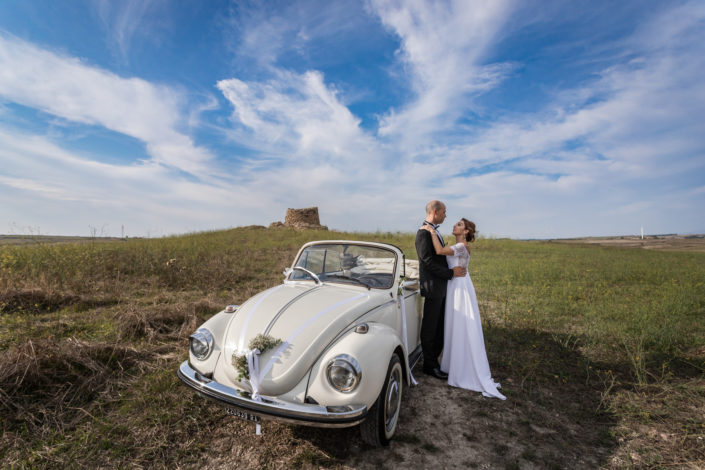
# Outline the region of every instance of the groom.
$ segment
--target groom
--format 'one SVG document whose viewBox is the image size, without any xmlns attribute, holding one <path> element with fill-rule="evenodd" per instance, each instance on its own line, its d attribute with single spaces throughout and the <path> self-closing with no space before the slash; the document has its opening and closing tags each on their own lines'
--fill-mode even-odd
<svg viewBox="0 0 705 470">
<path fill-rule="evenodd" d="M 440 369 L 438 358 L 442 352 L 444 341 L 444 326 L 445 302 L 447 281 L 456 276 L 464 276 L 466 271 L 463 267 L 448 268 L 445 256 L 436 254 L 431 236 L 436 236 L 440 239 L 441 245 L 446 246 L 437 228 L 446 219 L 446 207 L 441 201 L 433 200 L 426 205 L 426 218 L 423 225 L 430 225 L 434 228 L 435 234 L 423 229 L 419 229 L 416 235 L 415 245 L 419 260 L 420 282 L 421 295 L 425 298 L 420 336 L 423 354 L 423 372 L 439 379 L 447 379 L 448 374 Z"/>
</svg>

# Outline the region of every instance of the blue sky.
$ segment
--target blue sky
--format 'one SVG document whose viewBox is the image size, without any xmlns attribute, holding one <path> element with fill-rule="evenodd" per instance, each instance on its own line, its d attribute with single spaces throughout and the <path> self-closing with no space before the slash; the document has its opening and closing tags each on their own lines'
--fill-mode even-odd
<svg viewBox="0 0 705 470">
<path fill-rule="evenodd" d="M 289 207 L 319 206 L 322 223 L 336 230 L 413 232 L 423 218 L 426 201 L 437 198 L 447 203 L 449 222 L 470 217 L 484 236 L 535 238 L 638 234 L 705 232 L 705 2 L 699 1 L 394 1 L 175 1 L 163 0 L 83 1 L 3 0 L 0 4 L 0 233 L 73 235 L 158 236 L 280 221 Z"/>
</svg>

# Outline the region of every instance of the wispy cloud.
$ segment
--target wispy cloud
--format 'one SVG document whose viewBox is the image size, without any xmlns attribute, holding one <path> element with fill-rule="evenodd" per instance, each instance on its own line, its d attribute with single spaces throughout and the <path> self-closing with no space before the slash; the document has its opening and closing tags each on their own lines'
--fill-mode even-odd
<svg viewBox="0 0 705 470">
<path fill-rule="evenodd" d="M 94 3 L 97 12 L 108 34 L 107 38 L 118 59 L 124 64 L 129 63 L 129 53 L 135 35 L 139 34 L 143 37 L 148 37 L 153 33 L 151 29 L 145 27 L 145 20 L 150 14 L 164 5 L 163 0 L 126 0 L 118 2 L 112 2 L 108 0 L 99 0 Z M 162 16 L 166 13 L 162 9 Z"/>
<path fill-rule="evenodd" d="M 656 176 L 668 173 L 688 171 L 691 163 L 705 152 L 705 143 L 702 139 L 705 123 L 700 117 L 705 109 L 705 91 L 699 78 L 705 71 L 705 58 L 692 47 L 705 43 L 705 29 L 701 28 L 705 15 L 705 9 L 696 4 L 689 6 L 687 14 L 661 16 L 645 25 L 621 44 L 634 58 L 599 71 L 597 79 L 585 86 L 557 95 L 555 101 L 546 105 L 547 111 L 528 115 L 508 123 L 499 123 L 486 132 L 471 149 L 473 154 L 485 155 L 488 161 L 560 153 L 566 158 L 573 158 L 587 151 L 597 157 L 599 167 L 601 160 L 608 160 L 618 170 L 630 170 L 631 176 Z M 668 38 L 661 38 L 656 49 L 652 41 L 641 41 L 642 37 L 652 37 L 662 30 L 672 31 Z M 566 152 L 566 146 L 574 147 L 575 152 Z"/>
<path fill-rule="evenodd" d="M 112 224 L 112 235 L 121 224 L 126 224 L 131 235 L 160 235 L 197 230 L 202 224 L 221 219 L 222 214 L 229 214 L 236 218 L 245 217 L 248 209 L 239 207 L 239 202 L 248 201 L 247 196 L 235 202 L 231 188 L 213 184 L 186 180 L 175 169 L 148 162 L 121 165 L 104 163 L 94 160 L 95 155 L 77 155 L 58 146 L 46 137 L 0 130 L 0 161 L 4 162 L 0 174 L 0 200 L 3 200 L 3 222 L 14 221 L 21 225 L 41 225 L 44 232 L 61 233 L 63 224 L 67 223 L 74 227 L 74 233 L 89 226 Z M 39 223 L 26 224 L 26 217 L 31 214 Z M 254 200 L 251 207 L 258 207 Z"/>
<path fill-rule="evenodd" d="M 250 143 L 277 151 L 288 158 L 305 159 L 319 163 L 324 159 L 344 158 L 351 150 L 360 151 L 362 146 L 370 144 L 359 128 L 359 120 L 339 100 L 335 89 L 325 84 L 322 73 L 312 71 L 301 74 L 281 71 L 277 77 L 261 83 L 255 82 L 247 83 L 235 78 L 218 82 L 218 87 L 234 107 L 233 116 L 235 123 L 248 129 Z"/>
<path fill-rule="evenodd" d="M 85 64 L 78 59 L 51 52 L 11 36 L 0 34 L 0 96 L 10 101 L 30 107 L 72 122 L 100 126 L 135 138 L 145 143 L 148 152 L 154 162 L 174 167 L 196 175 L 204 175 L 209 171 L 206 163 L 213 157 L 209 151 L 194 144 L 192 138 L 182 132 L 185 97 L 173 89 L 136 78 L 123 78 L 102 69 Z"/>
<path fill-rule="evenodd" d="M 235 65 L 243 76 L 248 79 L 261 76 L 279 68 L 282 63 L 295 64 L 307 64 L 312 56 L 323 56 L 330 60 L 339 60 L 340 54 L 331 53 L 327 50 L 326 43 L 344 44 L 347 40 L 359 44 L 371 40 L 360 35 L 369 20 L 361 3 L 355 2 L 332 2 L 324 0 L 310 0 L 305 2 L 277 1 L 261 2 L 244 0 L 233 3 L 229 23 L 228 44 L 236 58 Z"/>
<path fill-rule="evenodd" d="M 499 63 L 488 63 L 488 50 L 500 29 L 511 13 L 508 2 L 457 1 L 441 2 L 412 2 L 408 4 L 385 0 L 372 0 L 371 5 L 384 24 L 401 38 L 401 47 L 397 53 L 406 70 L 416 98 L 400 110 L 394 110 L 383 117 L 380 127 L 380 135 L 395 135 L 403 142 L 421 143 L 419 139 L 452 126 L 459 117 L 472 109 L 472 97 L 496 86 L 511 68 L 513 64 Z"/>
</svg>

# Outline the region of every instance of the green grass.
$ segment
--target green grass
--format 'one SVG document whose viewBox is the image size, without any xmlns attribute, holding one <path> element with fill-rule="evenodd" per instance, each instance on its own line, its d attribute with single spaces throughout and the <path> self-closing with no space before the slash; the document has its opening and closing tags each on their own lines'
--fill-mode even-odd
<svg viewBox="0 0 705 470">
<path fill-rule="evenodd" d="M 111 467 L 170 467 L 197 464 L 209 450 L 207 435 L 223 438 L 225 417 L 218 413 L 201 413 L 213 406 L 184 390 L 173 373 L 187 352 L 187 336 L 208 317 L 228 303 L 240 303 L 258 291 L 281 282 L 283 272 L 304 242 L 319 239 L 359 239 L 392 243 L 402 248 L 409 258 L 416 258 L 412 234 L 273 230 L 251 227 L 159 239 L 0 246 L 0 467 L 104 466 Z M 553 409 L 557 390 L 563 390 L 560 406 L 574 407 L 573 419 L 612 423 L 595 431 L 590 445 L 615 447 L 605 467 L 705 466 L 705 254 L 638 250 L 479 238 L 472 248 L 469 272 L 475 285 L 483 318 L 485 340 L 493 372 L 513 385 L 504 389 L 511 400 L 525 397 L 534 406 Z M 297 429 L 273 424 L 265 438 L 267 452 L 222 449 L 244 458 L 252 466 L 266 468 L 320 466 L 335 466 L 350 456 L 337 444 L 341 434 L 312 430 L 302 437 Z M 245 422 L 227 426 L 242 430 L 241 445 L 250 448 L 255 444 Z M 546 460 L 533 446 L 520 457 L 528 461 Z M 423 436 L 400 435 L 400 445 L 424 442 Z M 515 465 L 517 456 L 508 456 L 505 465 Z"/>
<path fill-rule="evenodd" d="M 705 363 L 687 355 L 705 344 L 705 256 L 693 253 L 657 253 L 623 249 L 549 245 L 544 243 L 502 243 L 500 252 L 491 240 L 479 242 L 471 262 L 470 273 L 475 283 L 483 312 L 495 312 L 487 320 L 522 328 L 551 332 L 568 346 L 579 346 L 595 361 L 620 359 L 629 362 L 635 381 L 643 385 L 686 363 L 702 372 Z"/>
</svg>

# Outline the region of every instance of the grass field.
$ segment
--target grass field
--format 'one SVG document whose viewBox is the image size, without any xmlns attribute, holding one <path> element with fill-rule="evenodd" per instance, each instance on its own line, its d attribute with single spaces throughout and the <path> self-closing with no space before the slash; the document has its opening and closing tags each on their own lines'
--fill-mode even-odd
<svg viewBox="0 0 705 470">
<path fill-rule="evenodd" d="M 444 450 L 400 429 L 400 440 L 384 451 L 366 449 L 353 432 L 331 432 L 278 425 L 270 427 L 265 446 L 259 445 L 249 424 L 233 420 L 180 385 L 174 371 L 187 354 L 187 337 L 200 323 L 229 303 L 241 303 L 256 292 L 281 282 L 281 273 L 304 242 L 316 239 L 360 239 L 394 243 L 414 259 L 413 234 L 364 234 L 249 227 L 176 237 L 103 242 L 9 244 L 0 247 L 0 468 L 72 467 L 217 467 L 233 460 L 254 468 L 350 468 L 394 465 L 404 447 L 442 460 Z M 478 293 L 490 363 L 509 398 L 503 412 L 523 413 L 517 422 L 528 430 L 552 427 L 551 415 L 573 423 L 582 435 L 565 439 L 560 433 L 525 444 L 520 456 L 493 446 L 491 468 L 566 468 L 583 455 L 596 455 L 598 465 L 607 468 L 705 468 L 705 253 L 639 250 L 572 244 L 480 239 L 474 244 L 469 271 Z M 506 429 L 499 440 L 521 440 L 517 429 Z M 405 405 L 414 409 L 413 399 L 422 392 L 408 394 Z M 351 449 L 363 449 L 366 460 Z M 484 412 L 491 418 L 494 402 Z"/>
</svg>

